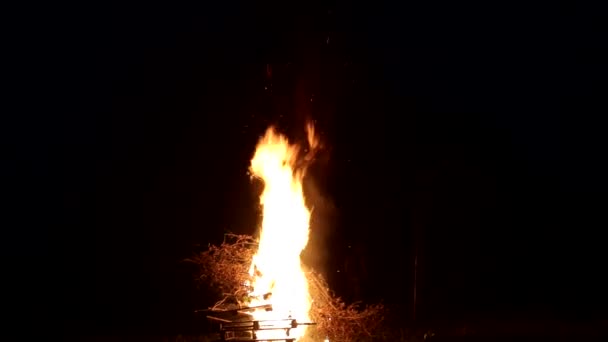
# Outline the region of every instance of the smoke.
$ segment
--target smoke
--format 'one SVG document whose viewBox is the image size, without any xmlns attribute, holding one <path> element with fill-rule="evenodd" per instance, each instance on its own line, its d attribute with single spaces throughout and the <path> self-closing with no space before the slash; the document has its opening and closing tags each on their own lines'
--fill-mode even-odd
<svg viewBox="0 0 608 342">
<path fill-rule="evenodd" d="M 328 168 L 328 151 L 319 148 L 320 145 L 316 145 L 314 151 L 315 158 L 309 166 L 307 173 L 303 181 L 303 190 L 307 206 L 312 209 L 311 211 L 309 240 L 306 248 L 302 254 L 302 258 L 305 264 L 319 272 L 324 273 L 327 271 L 327 267 L 331 251 L 329 247 L 332 234 L 337 222 L 337 211 L 336 207 L 322 181 L 327 178 Z"/>
</svg>

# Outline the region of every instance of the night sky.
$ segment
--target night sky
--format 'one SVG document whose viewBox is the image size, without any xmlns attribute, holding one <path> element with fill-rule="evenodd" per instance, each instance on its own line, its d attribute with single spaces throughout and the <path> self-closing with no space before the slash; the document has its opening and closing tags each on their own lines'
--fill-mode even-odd
<svg viewBox="0 0 608 342">
<path fill-rule="evenodd" d="M 225 231 L 253 234 L 258 224 L 258 186 L 250 181 L 246 171 L 257 140 L 271 123 L 297 141 L 303 141 L 305 120 L 314 119 L 325 147 L 306 180 L 306 191 L 314 207 L 310 262 L 325 271 L 335 291 L 350 300 L 383 301 L 398 309 L 403 320 L 412 320 L 414 257 L 418 255 L 417 320 L 526 314 L 580 320 L 608 317 L 606 290 L 606 198 L 605 133 L 607 56 L 600 37 L 606 22 L 594 7 L 445 2 L 392 5 L 353 4 L 341 1 L 319 3 L 307 1 L 300 5 L 224 3 L 220 4 L 119 6 L 101 14 L 90 8 L 70 29 L 76 38 L 63 64 L 71 64 L 68 96 L 79 109 L 33 114 L 44 118 L 35 125 L 24 118 L 27 134 L 9 133 L 9 174 L 27 179 L 8 188 L 15 194 L 4 208 L 16 216 L 14 234 L 3 239 L 6 264 L 29 280 L 28 297 L 58 302 L 65 331 L 98 334 L 197 332 L 202 321 L 192 313 L 213 300 L 194 287 L 195 268 L 180 261 L 211 243 L 219 243 Z"/>
</svg>

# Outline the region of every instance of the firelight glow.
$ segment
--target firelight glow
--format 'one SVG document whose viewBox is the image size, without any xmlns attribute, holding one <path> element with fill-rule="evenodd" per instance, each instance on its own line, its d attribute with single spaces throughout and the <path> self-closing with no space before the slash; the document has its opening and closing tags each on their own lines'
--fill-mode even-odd
<svg viewBox="0 0 608 342">
<path fill-rule="evenodd" d="M 272 311 L 257 310 L 252 314 L 255 320 L 264 320 L 297 319 L 297 322 L 309 322 L 309 314 L 311 300 L 306 276 L 301 263 L 300 254 L 307 244 L 309 236 L 310 209 L 306 207 L 302 186 L 302 182 L 307 162 L 301 158 L 300 147 L 290 143 L 286 137 L 278 133 L 272 126 L 258 143 L 250 168 L 252 175 L 264 181 L 264 189 L 260 199 L 263 210 L 263 216 L 258 250 L 254 256 L 249 272 L 253 276 L 251 297 L 253 297 L 252 306 L 272 304 Z M 285 337 L 285 330 L 258 330 L 258 339 Z M 305 335 L 306 326 L 299 326 L 289 332 L 289 337 L 299 340 Z M 310 124 L 307 128 L 310 148 L 314 149 L 317 144 L 312 126 Z"/>
</svg>

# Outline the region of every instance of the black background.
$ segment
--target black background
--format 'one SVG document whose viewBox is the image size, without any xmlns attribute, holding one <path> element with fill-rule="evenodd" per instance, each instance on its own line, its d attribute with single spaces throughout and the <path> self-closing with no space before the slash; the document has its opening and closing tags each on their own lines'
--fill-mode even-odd
<svg viewBox="0 0 608 342">
<path fill-rule="evenodd" d="M 246 173 L 257 139 L 271 123 L 301 142 L 306 118 L 314 119 L 325 146 L 305 185 L 315 211 L 312 224 L 313 248 L 308 260 L 325 271 L 336 291 L 350 300 L 382 301 L 396 308 L 403 319 L 412 319 L 414 259 L 418 254 L 416 319 L 521 314 L 584 320 L 606 317 L 605 242 L 606 173 L 604 139 L 606 53 L 601 44 L 605 21 L 598 6 L 497 3 L 357 4 L 340 1 L 321 3 L 308 1 L 297 4 L 236 2 L 190 5 L 124 5 L 109 9 L 68 9 L 72 21 L 60 23 L 62 43 L 44 45 L 42 63 L 54 76 L 41 83 L 42 90 L 68 85 L 60 97 L 69 101 L 65 107 L 35 103 L 46 109 L 18 116 L 27 133 L 8 132 L 9 176 L 25 180 L 10 182 L 8 207 L 13 234 L 3 239 L 6 264 L 28 283 L 26 298 L 36 302 L 52 299 L 66 331 L 99 334 L 144 333 L 189 333 L 200 328 L 193 311 L 212 301 L 194 287 L 195 268 L 179 262 L 210 243 L 218 243 L 225 231 L 253 233 L 258 224 L 257 189 Z"/>
</svg>

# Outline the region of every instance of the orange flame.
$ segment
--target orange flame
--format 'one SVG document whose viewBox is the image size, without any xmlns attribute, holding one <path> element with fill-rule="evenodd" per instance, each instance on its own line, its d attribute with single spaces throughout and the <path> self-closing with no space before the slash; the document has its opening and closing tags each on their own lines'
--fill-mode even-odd
<svg viewBox="0 0 608 342">
<path fill-rule="evenodd" d="M 307 130 L 310 150 L 304 158 L 299 158 L 300 149 L 298 145 L 291 144 L 286 137 L 276 132 L 274 128 L 270 127 L 263 138 L 259 141 L 250 168 L 253 175 L 264 181 L 264 189 L 259 201 L 263 208 L 263 218 L 258 250 L 253 259 L 250 270 L 253 277 L 252 306 L 268 304 L 272 304 L 272 311 L 258 310 L 253 313 L 254 319 L 263 320 L 295 319 L 299 322 L 308 322 L 311 302 L 306 275 L 301 265 L 300 254 L 307 244 L 309 236 L 310 211 L 306 206 L 302 186 L 302 180 L 314 150 L 318 145 L 312 125 L 308 125 Z M 258 338 L 280 338 L 286 335 L 284 330 L 267 330 L 258 332 Z M 289 337 L 299 339 L 304 336 L 306 326 L 299 326 L 289 332 Z"/>
</svg>

